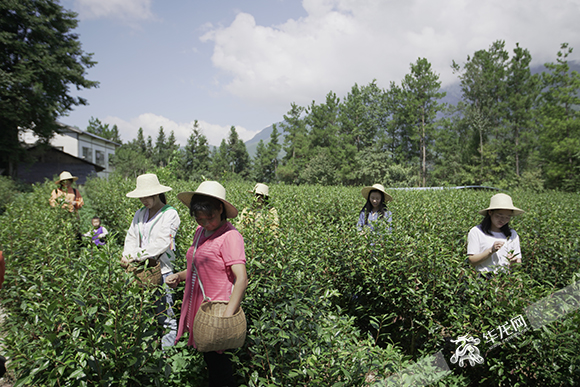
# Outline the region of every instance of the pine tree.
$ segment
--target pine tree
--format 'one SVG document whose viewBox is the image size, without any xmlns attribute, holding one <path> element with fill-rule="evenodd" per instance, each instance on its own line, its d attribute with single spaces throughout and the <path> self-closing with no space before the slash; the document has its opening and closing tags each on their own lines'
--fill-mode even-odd
<svg viewBox="0 0 580 387">
<path fill-rule="evenodd" d="M 419 58 L 415 64 L 411 64 L 411 74 L 406 75 L 402 83 L 402 90 L 406 100 L 403 102 L 407 125 L 406 128 L 412 141 L 419 143 L 419 154 L 421 165 L 421 176 L 422 186 L 426 186 L 427 180 L 427 164 L 428 148 L 433 145 L 436 129 L 438 125 L 437 114 L 442 111 L 443 105 L 437 101 L 444 97 L 445 93 L 440 91 L 441 84 L 439 80 L 439 76 L 431 69 L 431 64 L 424 58 Z"/>
<path fill-rule="evenodd" d="M 580 189 L 580 176 L 579 172 L 580 166 L 580 112 L 578 108 L 580 104 L 580 74 L 576 71 L 570 71 L 567 58 L 572 52 L 572 48 L 565 42 L 557 55 L 557 62 L 544 65 L 549 71 L 542 74 L 544 90 L 542 94 L 540 123 L 542 127 L 541 140 L 541 152 L 545 168 L 546 184 L 548 188 L 559 188 L 573 191 Z"/>
<path fill-rule="evenodd" d="M 115 142 L 121 144 L 122 142 L 119 134 L 117 125 L 109 126 L 109 124 L 104 124 L 97 118 L 90 117 L 86 132 L 94 134 L 98 136 Z"/>
<path fill-rule="evenodd" d="M 210 170 L 210 151 L 208 141 L 206 137 L 202 133 L 197 120 L 193 124 L 192 132 L 184 149 L 183 154 L 182 168 L 183 170 L 183 177 L 187 179 L 197 179 L 208 174 Z"/>
<path fill-rule="evenodd" d="M 250 171 L 250 158 L 244 142 L 240 139 L 234 126 L 231 126 L 230 132 L 227 143 L 227 157 L 228 163 L 231 172 L 238 174 L 244 177 L 248 176 Z"/>
<path fill-rule="evenodd" d="M 220 146 L 214 149 L 211 154 L 211 171 L 215 179 L 217 180 L 221 179 L 223 175 L 231 170 L 228 160 L 228 147 L 225 139 L 222 139 Z"/>
</svg>

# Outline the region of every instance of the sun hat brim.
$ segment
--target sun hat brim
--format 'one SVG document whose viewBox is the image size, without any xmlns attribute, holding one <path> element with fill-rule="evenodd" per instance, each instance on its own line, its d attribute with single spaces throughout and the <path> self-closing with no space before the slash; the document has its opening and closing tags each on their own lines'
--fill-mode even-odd
<svg viewBox="0 0 580 387">
<path fill-rule="evenodd" d="M 511 206 L 513 207 L 489 207 L 485 209 L 478 211 L 479 214 L 485 216 L 489 210 L 509 210 L 513 211 L 512 215 L 515 216 L 521 215 L 525 213 L 525 211 L 516 207 Z"/>
<path fill-rule="evenodd" d="M 72 180 L 73 182 L 78 180 L 78 177 L 74 176 L 72 178 L 60 179 L 55 181 L 55 184 L 59 184 L 63 181 L 68 180 Z"/>
<path fill-rule="evenodd" d="M 55 181 L 55 184 L 59 185 L 62 181 L 67 180 L 73 180 L 73 182 L 78 180 L 78 177 L 74 176 L 72 176 L 69 172 L 65 171 L 64 171 L 59 175 L 59 179 Z"/>
<path fill-rule="evenodd" d="M 154 174 L 144 174 L 137 177 L 136 189 L 127 193 L 126 196 L 130 198 L 143 198 L 156 195 L 167 192 L 172 190 L 172 188 L 167 186 L 161 185 L 156 175 Z"/>
<path fill-rule="evenodd" d="M 521 209 L 514 206 L 512 199 L 509 195 L 500 193 L 493 196 L 490 200 L 490 205 L 485 209 L 478 211 L 479 214 L 484 216 L 491 210 L 511 210 L 513 215 L 516 216 L 525 213 L 525 211 Z"/>
<path fill-rule="evenodd" d="M 385 203 L 389 202 L 393 200 L 392 196 L 385 192 L 385 190 L 383 186 L 379 184 L 376 184 L 372 186 L 367 186 L 362 189 L 361 192 L 362 195 L 365 200 L 368 200 L 370 192 L 374 190 L 381 191 L 384 195 L 384 201 Z"/>
<path fill-rule="evenodd" d="M 260 183 L 259 183 L 255 185 L 255 187 L 250 191 L 247 192 L 252 193 L 255 195 L 261 195 L 267 197 L 269 197 L 269 188 L 267 185 Z"/>
<path fill-rule="evenodd" d="M 171 191 L 173 189 L 170 187 L 164 186 L 162 185 L 157 186 L 159 187 L 155 187 L 147 189 L 136 189 L 126 194 L 127 197 L 132 198 L 142 198 L 152 196 Z"/>
<path fill-rule="evenodd" d="M 194 194 L 201 195 L 211 197 L 216 199 L 223 203 L 227 218 L 235 218 L 238 214 L 237 208 L 230 203 L 224 199 L 218 196 L 210 194 L 206 192 L 200 191 L 185 191 L 187 192 L 182 192 L 177 195 L 177 197 L 186 207 L 190 208 L 191 200 Z"/>
</svg>

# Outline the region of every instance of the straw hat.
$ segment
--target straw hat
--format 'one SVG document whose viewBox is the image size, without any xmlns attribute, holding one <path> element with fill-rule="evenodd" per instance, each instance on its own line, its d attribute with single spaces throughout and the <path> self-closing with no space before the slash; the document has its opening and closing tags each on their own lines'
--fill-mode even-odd
<svg viewBox="0 0 580 387">
<path fill-rule="evenodd" d="M 489 210 L 497 210 L 501 209 L 506 210 L 512 210 L 514 216 L 523 214 L 525 211 L 522 210 L 513 206 L 512 198 L 506 194 L 500 193 L 491 197 L 489 207 L 485 209 L 478 211 L 479 214 L 485 216 Z"/>
<path fill-rule="evenodd" d="M 383 185 L 379 184 L 375 184 L 372 186 L 368 186 L 364 187 L 361 191 L 363 198 L 367 199 L 368 201 L 369 195 L 369 193 L 373 190 L 377 190 L 383 193 L 384 195 L 384 203 L 389 202 L 393 200 L 393 199 L 390 195 L 385 192 L 385 189 Z"/>
<path fill-rule="evenodd" d="M 219 200 L 223 203 L 226 213 L 226 218 L 235 218 L 238 214 L 238 210 L 231 204 L 226 200 L 226 190 L 219 182 L 215 181 L 203 181 L 198 187 L 196 191 L 192 192 L 182 192 L 177 195 L 178 199 L 190 209 L 191 200 L 194 194 L 209 196 Z"/>
<path fill-rule="evenodd" d="M 252 191 L 248 191 L 251 193 L 253 193 L 256 195 L 262 195 L 266 197 L 270 196 L 269 195 L 269 187 L 266 185 L 262 183 L 257 183 L 254 187 Z"/>
<path fill-rule="evenodd" d="M 126 194 L 127 197 L 134 198 L 142 198 L 152 196 L 173 190 L 171 187 L 161 185 L 156 175 L 154 174 L 144 174 L 137 177 L 136 184 L 136 189 Z"/>
<path fill-rule="evenodd" d="M 60 172 L 59 179 L 54 183 L 58 185 L 59 184 L 64 180 L 71 180 L 75 181 L 78 180 L 78 177 L 74 176 L 72 176 L 70 172 L 66 171 Z"/>
</svg>

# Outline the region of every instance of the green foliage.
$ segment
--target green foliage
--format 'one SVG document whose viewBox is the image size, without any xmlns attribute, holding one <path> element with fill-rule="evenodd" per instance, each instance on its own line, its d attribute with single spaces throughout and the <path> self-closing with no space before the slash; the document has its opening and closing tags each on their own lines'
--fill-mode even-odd
<svg viewBox="0 0 580 387">
<path fill-rule="evenodd" d="M 202 134 L 197 119 L 194 123 L 191 134 L 181 156 L 180 165 L 173 169 L 176 176 L 182 179 L 189 180 L 198 180 L 203 176 L 209 176 L 210 165 L 210 161 L 209 157 L 210 153 L 208 141 L 206 137 Z"/>
<path fill-rule="evenodd" d="M 254 180 L 266 183 L 270 183 L 276 181 L 276 171 L 278 164 L 278 155 L 281 149 L 281 146 L 278 142 L 279 133 L 276 125 L 273 125 L 273 129 L 269 141 L 266 146 L 262 140 L 258 143 L 255 156 L 253 162 L 253 176 Z"/>
<path fill-rule="evenodd" d="M 91 133 L 103 138 L 113 141 L 120 144 L 122 143 L 119 133 L 117 125 L 113 125 L 112 127 L 109 127 L 109 124 L 104 124 L 97 118 L 90 117 L 86 132 Z"/>
<path fill-rule="evenodd" d="M 20 145 L 19 134 L 23 129 L 30 129 L 42 139 L 47 141 L 59 128 L 56 118 L 67 113 L 76 105 L 86 105 L 85 99 L 70 94 L 71 89 L 93 88 L 99 83 L 85 79 L 86 69 L 96 65 L 89 54 L 83 53 L 78 36 L 73 31 L 77 26 L 76 14 L 66 10 L 56 1 L 48 0 L 7 0 L 0 3 L 0 23 L 2 27 L 0 36 L 0 125 L 2 132 L 0 139 L 0 168 L 5 169 L 9 175 L 16 176 L 16 166 L 24 150 Z"/>
<path fill-rule="evenodd" d="M 495 347 L 483 335 L 523 314 L 529 306 L 580 279 L 579 199 L 577 194 L 523 190 L 510 192 L 516 204 L 527 213 L 510 221 L 520 236 L 523 264 L 512 266 L 509 273 L 483 279 L 466 262 L 466 233 L 482 219 L 476 212 L 488 205 L 491 192 L 455 190 L 389 192 L 395 199 L 387 205 L 393 213 L 392 232 L 378 228 L 376 233 L 359 234 L 355 226 L 363 201 L 359 187 L 271 184 L 271 205 L 277 209 L 281 226 L 276 230 L 248 227 L 243 229 L 249 284 L 243 305 L 249 323 L 246 344 L 232 353 L 238 380 L 244 386 L 371 386 L 404 373 L 419 360 L 442 351 L 452 372 L 437 384 L 453 386 L 484 385 L 573 385 L 580 377 L 580 364 L 576 355 L 580 341 L 578 309 L 539 329 L 531 329 Z M 141 203 L 124 195 L 134 189 L 135 178 L 89 179 L 83 194 L 88 208 L 100 216 L 112 235 L 104 250 L 77 243 L 77 216 L 46 204 L 53 186 L 51 182 L 35 186 L 33 192 L 16 195 L 0 218 L 0 241 L 8 266 L 0 305 L 7 313 L 3 343 L 19 386 L 156 385 L 160 386 L 201 385 L 207 382 L 203 360 L 196 351 L 186 346 L 186 337 L 165 353 L 158 348 L 162 330 L 151 310 L 158 296 L 154 290 L 143 290 L 117 265 L 126 229 Z M 201 181 L 176 180 L 170 168 L 154 169 L 162 184 L 174 188 L 167 195 L 168 203 L 175 206 L 182 220 L 177 240 L 177 271 L 185 268 L 185 253 L 191 244 L 196 225 L 176 196 L 178 192 L 195 190 Z M 484 364 L 462 368 L 448 360 L 457 347 L 450 341 L 467 334 L 479 338 Z M 229 201 L 240 209 L 252 207 L 251 184 L 233 177 L 222 180 Z M 183 286 L 177 288 L 176 311 L 180 311 Z"/>
<path fill-rule="evenodd" d="M 541 122 L 543 126 L 541 148 L 543 159 L 546 164 L 545 172 L 548 188 L 560 188 L 575 192 L 580 188 L 580 179 L 577 171 L 580 166 L 580 158 L 578 152 L 580 148 L 580 74 L 575 71 L 570 71 L 567 58 L 572 52 L 572 48 L 565 43 L 557 54 L 557 63 L 546 64 L 548 72 L 543 74 L 542 110 Z"/>
<path fill-rule="evenodd" d="M 250 169 L 250 159 L 244 142 L 240 139 L 234 126 L 231 126 L 230 133 L 227 142 L 227 154 L 226 158 L 228 163 L 228 171 L 238 174 L 244 177 L 248 176 Z"/>
<path fill-rule="evenodd" d="M 0 216 L 4 212 L 7 204 L 10 203 L 18 192 L 17 184 L 9 177 L 4 176 L 0 176 Z"/>
</svg>

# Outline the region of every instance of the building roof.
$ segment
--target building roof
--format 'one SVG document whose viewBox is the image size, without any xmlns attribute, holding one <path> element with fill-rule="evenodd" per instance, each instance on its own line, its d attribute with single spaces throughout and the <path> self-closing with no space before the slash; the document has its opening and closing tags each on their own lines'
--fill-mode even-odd
<svg viewBox="0 0 580 387">
<path fill-rule="evenodd" d="M 45 178 L 51 180 L 54 176 L 58 176 L 63 171 L 68 171 L 73 175 L 79 177 L 77 184 L 84 184 L 87 178 L 93 174 L 103 171 L 105 168 L 101 166 L 69 154 L 51 146 L 41 145 L 33 146 L 26 150 L 30 157 L 29 162 L 21 162 L 18 166 L 18 178 L 27 183 L 43 182 Z"/>
<path fill-rule="evenodd" d="M 82 130 L 75 127 L 70 126 L 60 123 L 58 124 L 62 127 L 62 132 L 68 131 L 79 134 L 86 135 L 103 141 L 119 146 L 123 145 L 118 143 L 91 133 Z"/>
</svg>

